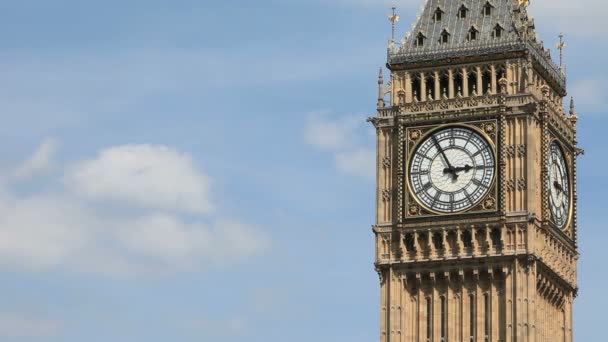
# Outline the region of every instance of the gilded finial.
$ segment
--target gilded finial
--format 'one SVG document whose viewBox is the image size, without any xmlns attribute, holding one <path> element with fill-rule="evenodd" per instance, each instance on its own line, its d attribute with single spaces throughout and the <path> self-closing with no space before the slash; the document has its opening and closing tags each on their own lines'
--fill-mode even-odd
<svg viewBox="0 0 608 342">
<path fill-rule="evenodd" d="M 399 15 L 396 14 L 396 7 L 392 7 L 392 14 L 388 16 L 388 18 L 391 23 L 392 31 L 391 38 L 391 42 L 394 42 L 395 40 L 395 30 L 396 24 L 399 20 L 400 19 Z"/>
<path fill-rule="evenodd" d="M 564 34 L 562 33 L 560 33 L 559 37 L 559 41 L 556 46 L 560 53 L 559 58 L 559 65 L 561 69 L 563 65 L 563 51 L 566 47 L 566 44 L 564 40 Z"/>
</svg>

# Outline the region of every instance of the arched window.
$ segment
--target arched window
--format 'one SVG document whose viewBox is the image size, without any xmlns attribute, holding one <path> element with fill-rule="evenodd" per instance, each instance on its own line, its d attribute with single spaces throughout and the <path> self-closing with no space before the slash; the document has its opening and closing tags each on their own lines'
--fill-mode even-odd
<svg viewBox="0 0 608 342">
<path fill-rule="evenodd" d="M 503 34 L 504 28 L 498 24 L 494 27 L 493 32 L 493 37 L 496 38 L 501 38 Z"/>
<path fill-rule="evenodd" d="M 443 44 L 447 44 L 449 42 L 449 38 L 450 34 L 448 33 L 446 29 L 445 29 L 441 32 L 440 43 Z"/>
<path fill-rule="evenodd" d="M 416 37 L 416 41 L 415 45 L 419 47 L 424 46 L 424 42 L 426 38 L 422 32 L 419 32 L 417 36 Z"/>
<path fill-rule="evenodd" d="M 425 87 L 426 85 L 426 91 L 427 101 L 433 99 L 433 100 L 438 98 L 437 97 L 435 93 L 435 88 L 434 83 L 435 85 L 434 78 L 435 77 L 427 76 L 426 78 L 426 82 Z"/>
<path fill-rule="evenodd" d="M 451 95 L 448 93 L 449 89 L 449 76 L 447 72 L 446 70 L 446 72 L 442 72 L 440 75 L 440 96 L 443 97 L 444 95 L 448 97 Z"/>
<path fill-rule="evenodd" d="M 468 90 L 469 96 L 473 96 L 474 92 L 474 90 L 476 95 L 478 94 L 477 85 L 477 72 L 473 70 L 472 70 L 468 72 Z"/>
<path fill-rule="evenodd" d="M 463 3 L 459 9 L 458 13 L 458 17 L 461 19 L 465 19 L 467 16 L 468 9 Z"/>
<path fill-rule="evenodd" d="M 421 80 L 419 75 L 417 75 L 413 78 L 412 83 L 412 94 L 414 101 L 421 101 Z"/>
<path fill-rule="evenodd" d="M 473 41 L 477 40 L 479 35 L 479 32 L 473 25 L 469 30 L 467 37 L 468 42 L 469 41 Z"/>
<path fill-rule="evenodd" d="M 482 73 L 482 89 L 478 90 L 479 95 L 480 94 L 484 94 L 488 92 L 492 93 L 491 84 L 492 80 L 491 71 L 489 68 L 484 68 L 483 72 Z"/>
<path fill-rule="evenodd" d="M 461 72 L 457 72 L 454 78 L 454 83 L 455 91 L 457 95 L 463 96 L 463 88 L 464 86 L 462 73 Z"/>
<path fill-rule="evenodd" d="M 434 14 L 434 19 L 437 23 L 438 22 L 442 20 L 442 16 L 444 12 L 444 10 L 443 12 L 439 6 L 435 11 Z"/>
</svg>

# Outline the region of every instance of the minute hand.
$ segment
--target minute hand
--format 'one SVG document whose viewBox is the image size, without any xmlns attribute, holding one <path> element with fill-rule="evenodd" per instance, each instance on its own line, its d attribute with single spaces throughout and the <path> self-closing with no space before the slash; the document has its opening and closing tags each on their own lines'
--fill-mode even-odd
<svg viewBox="0 0 608 342">
<path fill-rule="evenodd" d="M 439 150 L 443 157 L 447 165 L 450 172 L 452 172 L 454 168 L 453 168 L 448 159 L 444 151 L 439 144 L 439 143 L 434 135 L 431 135 L 432 139 L 437 149 Z"/>
</svg>

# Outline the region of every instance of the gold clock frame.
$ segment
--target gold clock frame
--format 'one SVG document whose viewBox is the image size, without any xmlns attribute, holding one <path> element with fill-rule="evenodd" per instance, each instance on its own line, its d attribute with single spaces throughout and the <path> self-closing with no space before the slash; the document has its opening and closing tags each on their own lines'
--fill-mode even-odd
<svg viewBox="0 0 608 342">
<path fill-rule="evenodd" d="M 498 179 L 500 174 L 499 163 L 500 156 L 497 148 L 499 140 L 498 129 L 498 121 L 495 119 L 474 121 L 464 123 L 449 123 L 436 125 L 413 126 L 404 128 L 405 134 L 403 138 L 404 150 L 400 157 L 404 169 L 401 187 L 405 188 L 403 196 L 403 219 L 441 217 L 497 212 L 499 207 L 498 188 L 499 183 Z M 492 182 L 488 191 L 480 201 L 469 209 L 451 213 L 440 212 L 429 208 L 419 200 L 413 191 L 409 174 L 409 169 L 414 151 L 418 148 L 420 143 L 436 131 L 452 127 L 460 127 L 472 130 L 480 135 L 490 146 L 494 159 L 495 167 L 495 171 Z"/>
</svg>

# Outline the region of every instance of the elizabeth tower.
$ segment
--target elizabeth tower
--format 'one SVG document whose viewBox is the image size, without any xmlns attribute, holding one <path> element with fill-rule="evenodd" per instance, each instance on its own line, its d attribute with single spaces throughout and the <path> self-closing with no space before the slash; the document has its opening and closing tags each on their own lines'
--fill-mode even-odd
<svg viewBox="0 0 608 342">
<path fill-rule="evenodd" d="M 380 342 L 568 342 L 573 340 L 573 302 L 577 292 L 577 189 L 576 158 L 582 151 L 577 146 L 576 128 L 577 118 L 572 100 L 567 114 L 563 101 L 566 94 L 566 80 L 561 61 L 555 62 L 536 34 L 534 22 L 527 10 L 528 0 L 427 0 L 412 30 L 398 43 L 393 39 L 389 45 L 387 66 L 391 77 L 386 83 L 380 71 L 377 116 L 369 119 L 377 129 L 377 217 L 373 230 L 376 237 L 376 268 L 381 278 Z M 392 15 L 393 25 L 399 17 Z"/>
</svg>

